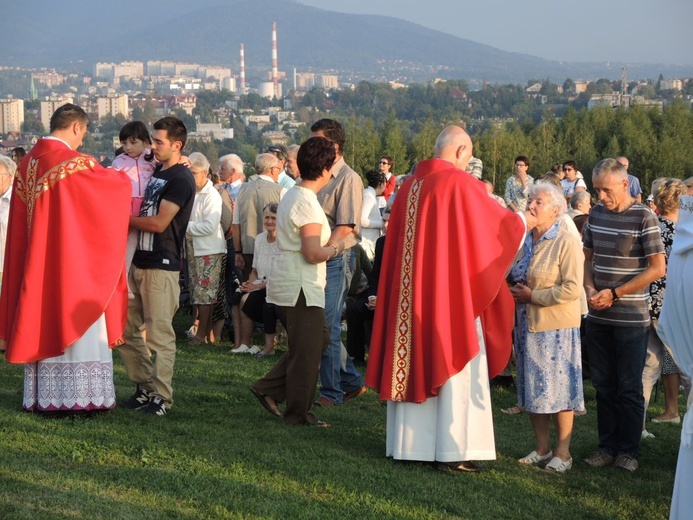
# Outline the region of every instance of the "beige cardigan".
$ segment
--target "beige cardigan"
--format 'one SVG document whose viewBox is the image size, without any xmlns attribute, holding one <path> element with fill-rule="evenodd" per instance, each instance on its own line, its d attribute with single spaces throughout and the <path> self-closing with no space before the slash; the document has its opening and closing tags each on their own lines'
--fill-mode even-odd
<svg viewBox="0 0 693 520">
<path fill-rule="evenodd" d="M 561 226 L 555 239 L 541 241 L 536 247 L 527 272 L 527 285 L 532 289 L 531 302 L 527 306 L 529 332 L 541 332 L 559 329 L 579 327 L 584 305 L 580 298 L 583 293 L 584 256 L 580 239 Z"/>
</svg>

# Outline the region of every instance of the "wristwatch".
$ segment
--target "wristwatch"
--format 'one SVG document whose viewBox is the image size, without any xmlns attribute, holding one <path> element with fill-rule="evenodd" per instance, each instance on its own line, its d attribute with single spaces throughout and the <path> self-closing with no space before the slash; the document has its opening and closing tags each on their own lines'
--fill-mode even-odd
<svg viewBox="0 0 693 520">
<path fill-rule="evenodd" d="M 610 288 L 610 289 L 612 296 L 612 301 L 615 302 L 619 300 L 620 299 L 617 295 L 615 288 Z"/>
</svg>

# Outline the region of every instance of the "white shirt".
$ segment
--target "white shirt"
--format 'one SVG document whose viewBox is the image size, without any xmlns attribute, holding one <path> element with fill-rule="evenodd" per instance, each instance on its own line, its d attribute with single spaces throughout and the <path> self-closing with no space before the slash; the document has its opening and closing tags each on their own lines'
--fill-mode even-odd
<svg viewBox="0 0 693 520">
<path fill-rule="evenodd" d="M 252 267 L 257 271 L 258 279 L 263 280 L 261 279 L 270 280 L 273 258 L 279 253 L 276 237 L 274 242 L 269 243 L 267 239 L 269 234 L 265 231 L 256 236 L 255 241 L 255 245 L 253 255 L 253 262 Z"/>
<path fill-rule="evenodd" d="M 310 264 L 303 257 L 300 230 L 304 225 L 317 223 L 321 225 L 320 243 L 324 246 L 330 238 L 331 232 L 328 221 L 315 193 L 308 189 L 297 185 L 289 191 L 279 204 L 277 215 L 277 244 L 280 252 L 274 259 L 267 288 L 267 302 L 282 306 L 294 306 L 297 302 L 300 291 L 303 290 L 307 306 L 325 307 L 326 263 Z"/>
<path fill-rule="evenodd" d="M 11 196 L 12 194 L 12 186 L 10 186 L 0 198 L 0 273 L 2 273 L 4 268 L 4 260 L 6 244 L 8 222 Z M 2 280 L 0 276 L 0 284 Z"/>
<path fill-rule="evenodd" d="M 573 194 L 577 188 L 582 188 L 586 190 L 587 189 L 584 180 L 577 178 L 575 180 L 571 181 L 565 178 L 561 182 L 562 188 L 565 196 L 569 196 Z"/>
<path fill-rule="evenodd" d="M 383 226 L 383 221 L 380 213 L 375 190 L 373 187 L 369 186 L 364 191 L 361 220 L 361 228 L 362 246 L 366 252 L 369 259 L 373 260 L 375 252 L 375 241 L 380 237 Z"/>
<path fill-rule="evenodd" d="M 196 192 L 190 219 L 187 226 L 187 234 L 192 237 L 195 256 L 204 256 L 214 254 L 221 254 L 226 252 L 226 241 L 220 222 L 223 202 L 219 193 L 213 185 L 212 180 L 207 180 L 205 186 L 200 190 Z"/>
</svg>

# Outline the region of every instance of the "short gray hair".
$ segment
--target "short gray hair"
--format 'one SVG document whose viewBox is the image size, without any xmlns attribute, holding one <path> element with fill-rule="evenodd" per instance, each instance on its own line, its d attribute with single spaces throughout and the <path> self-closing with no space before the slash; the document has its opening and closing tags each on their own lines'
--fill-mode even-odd
<svg viewBox="0 0 693 520">
<path fill-rule="evenodd" d="M 584 190 L 574 192 L 570 199 L 570 205 L 572 209 L 577 209 L 579 205 L 589 201 L 591 198 L 590 193 Z"/>
<path fill-rule="evenodd" d="M 242 174 L 243 170 L 243 162 L 241 158 L 236 154 L 227 154 L 220 157 L 219 160 L 220 166 L 229 168 L 231 170 L 235 170 Z"/>
<path fill-rule="evenodd" d="M 12 176 L 16 175 L 17 166 L 15 162 L 9 157 L 4 155 L 0 155 L 0 165 L 4 166 L 8 174 Z"/>
<path fill-rule="evenodd" d="M 272 167 L 278 166 L 279 160 L 276 156 L 270 153 L 261 153 L 256 157 L 255 164 L 256 173 L 260 175 L 271 170 Z"/>
<path fill-rule="evenodd" d="M 628 177 L 627 169 L 615 159 L 611 158 L 607 158 L 599 162 L 594 168 L 592 174 L 593 178 L 599 175 L 608 173 L 626 181 Z"/>
<path fill-rule="evenodd" d="M 195 168 L 199 170 L 209 172 L 210 166 L 210 162 L 202 153 L 198 152 L 192 152 L 188 157 L 191 164 L 191 169 Z"/>
<path fill-rule="evenodd" d="M 566 201 L 564 195 L 556 186 L 551 183 L 543 182 L 535 183 L 530 187 L 528 196 L 531 200 L 535 198 L 540 194 L 546 194 L 548 197 L 552 207 L 558 211 L 557 217 L 562 217 L 566 210 Z"/>
<path fill-rule="evenodd" d="M 297 156 L 298 151 L 300 147 L 300 145 L 296 144 L 292 144 L 287 148 L 287 152 L 289 157 L 295 159 Z"/>
</svg>

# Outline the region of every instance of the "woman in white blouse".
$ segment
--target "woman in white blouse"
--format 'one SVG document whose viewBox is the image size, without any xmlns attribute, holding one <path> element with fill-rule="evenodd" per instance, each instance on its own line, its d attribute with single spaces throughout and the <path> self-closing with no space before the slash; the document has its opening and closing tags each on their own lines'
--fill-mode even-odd
<svg viewBox="0 0 693 520">
<path fill-rule="evenodd" d="M 366 172 L 366 178 L 368 185 L 364 191 L 361 220 L 361 245 L 368 256 L 369 260 L 373 261 L 375 256 L 375 243 L 382 233 L 383 226 L 383 222 L 379 208 L 377 198 L 384 192 L 386 185 L 386 178 L 384 173 L 374 170 Z"/>
<path fill-rule="evenodd" d="M 190 167 L 195 179 L 196 193 L 191 214 L 186 233 L 186 255 L 188 264 L 189 282 L 192 303 L 196 306 L 199 323 L 196 335 L 189 340 L 194 344 L 201 344 L 209 341 L 212 328 L 212 308 L 216 300 L 222 273 L 222 260 L 226 251 L 226 241 L 221 225 L 222 199 L 209 177 L 209 162 L 203 154 L 196 152 L 189 155 Z"/>
<path fill-rule="evenodd" d="M 330 341 L 324 310 L 325 301 L 326 261 L 342 252 L 345 246 L 342 240 L 328 244 L 331 233 L 327 218 L 315 195 L 330 181 L 330 170 L 336 158 L 334 144 L 323 137 L 312 137 L 300 146 L 297 159 L 302 181 L 286 193 L 279 205 L 277 215 L 277 239 L 279 253 L 274 259 L 267 289 L 267 301 L 278 306 L 285 319 L 288 338 L 288 349 L 266 376 L 255 382 L 250 390 L 271 414 L 284 418 L 285 423 L 327 426 L 309 412 L 315 392 L 322 353 Z M 287 402 L 283 416 L 278 406 L 282 402 Z"/>
</svg>

